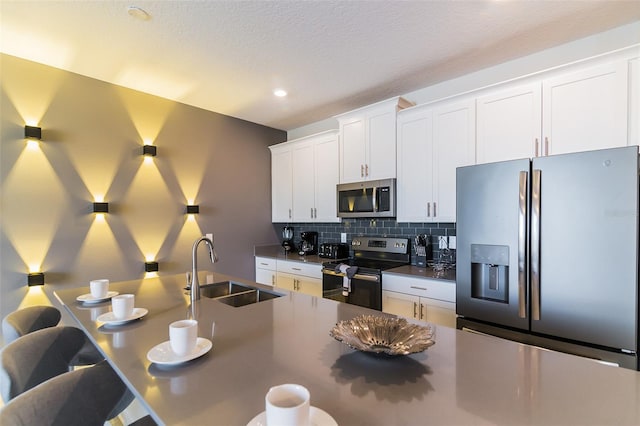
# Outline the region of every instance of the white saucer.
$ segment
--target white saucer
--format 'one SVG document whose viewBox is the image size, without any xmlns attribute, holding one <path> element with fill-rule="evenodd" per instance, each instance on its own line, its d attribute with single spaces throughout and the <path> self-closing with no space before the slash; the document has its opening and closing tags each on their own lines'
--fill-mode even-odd
<svg viewBox="0 0 640 426">
<path fill-rule="evenodd" d="M 108 325 L 120 325 L 141 318 L 147 314 L 148 310 L 144 308 L 134 308 L 132 314 L 125 318 L 120 319 L 116 318 L 113 312 L 109 312 L 99 315 L 96 320 L 102 322 L 106 323 Z"/>
<path fill-rule="evenodd" d="M 147 356 L 148 360 L 159 365 L 175 365 L 195 359 L 207 353 L 212 347 L 212 342 L 205 338 L 198 337 L 195 350 L 190 354 L 179 356 L 175 354 L 171 348 L 170 342 L 166 341 L 154 347 L 148 351 Z"/>
<path fill-rule="evenodd" d="M 317 407 L 311 406 L 310 409 L 310 419 L 309 426 L 338 426 L 337 422 L 325 411 Z M 246 426 L 267 426 L 266 419 L 266 413 L 264 410 L 263 412 L 254 417 Z"/>
<path fill-rule="evenodd" d="M 97 303 L 105 301 L 110 299 L 115 296 L 119 294 L 117 291 L 109 291 L 105 297 L 101 298 L 97 298 L 93 297 L 90 293 L 79 296 L 75 299 L 78 301 L 89 304 L 92 303 Z"/>
</svg>

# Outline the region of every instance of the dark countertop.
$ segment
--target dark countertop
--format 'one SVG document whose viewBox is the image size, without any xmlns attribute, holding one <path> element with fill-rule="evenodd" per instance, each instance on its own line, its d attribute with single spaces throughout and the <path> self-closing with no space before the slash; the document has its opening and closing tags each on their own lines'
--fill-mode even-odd
<svg viewBox="0 0 640 426">
<path fill-rule="evenodd" d="M 268 245 L 264 246 L 254 246 L 254 256 L 273 258 L 279 260 L 296 261 L 296 262 L 320 264 L 332 260 L 318 257 L 320 256 L 313 255 L 300 256 L 297 251 L 288 253 L 288 255 L 280 245 Z"/>
<path fill-rule="evenodd" d="M 436 344 L 422 353 L 397 357 L 375 356 L 353 350 L 329 336 L 329 331 L 339 320 L 348 320 L 360 314 L 386 315 L 376 311 L 296 292 L 282 291 L 283 297 L 237 308 L 204 297 L 192 308 L 183 289 L 184 274 L 111 283 L 110 290 L 136 294 L 136 306 L 150 310 L 144 318 L 122 326 L 107 327 L 95 319 L 111 309 L 108 302 L 86 307 L 75 300 L 89 291 L 88 287 L 55 291 L 56 295 L 159 424 L 176 425 L 245 425 L 264 409 L 264 396 L 271 386 L 283 383 L 297 383 L 308 387 L 312 405 L 326 411 L 341 425 L 570 425 L 640 425 L 640 372 L 603 365 L 591 360 L 442 326 L 436 326 Z M 167 341 L 170 322 L 190 316 L 194 309 L 200 337 L 211 339 L 214 347 L 205 355 L 188 363 L 173 367 L 161 367 L 147 360 L 146 354 L 154 345 Z M 254 283 L 215 273 L 213 282 L 231 280 L 264 288 Z"/>
<path fill-rule="evenodd" d="M 455 282 L 456 278 L 456 272 L 455 268 L 438 271 L 431 267 L 420 267 L 413 265 L 408 265 L 382 271 L 385 274 L 389 274 L 402 275 L 422 278 L 435 279 Z"/>
</svg>

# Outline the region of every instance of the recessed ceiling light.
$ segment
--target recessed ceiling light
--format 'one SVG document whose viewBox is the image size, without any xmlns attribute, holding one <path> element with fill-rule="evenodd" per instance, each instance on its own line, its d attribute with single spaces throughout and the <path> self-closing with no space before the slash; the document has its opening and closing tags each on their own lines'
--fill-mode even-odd
<svg viewBox="0 0 640 426">
<path fill-rule="evenodd" d="M 137 6 L 128 6 L 127 9 L 128 14 L 133 17 L 137 19 L 146 21 L 150 19 L 151 19 L 151 15 L 143 9 Z"/>
<path fill-rule="evenodd" d="M 275 89 L 273 93 L 274 93 L 275 96 L 279 97 L 283 97 L 287 96 L 287 92 L 285 90 L 281 89 Z"/>
</svg>

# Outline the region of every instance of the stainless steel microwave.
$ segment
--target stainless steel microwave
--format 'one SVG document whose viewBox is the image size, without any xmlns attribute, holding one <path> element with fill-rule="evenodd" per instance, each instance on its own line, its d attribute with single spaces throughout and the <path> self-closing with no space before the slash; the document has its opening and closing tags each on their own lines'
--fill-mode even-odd
<svg viewBox="0 0 640 426">
<path fill-rule="evenodd" d="M 392 217 L 396 217 L 396 199 L 395 195 L 396 187 L 396 179 L 385 179 L 383 180 L 367 181 L 337 185 L 337 213 L 338 217 L 347 218 L 361 218 Z"/>
</svg>

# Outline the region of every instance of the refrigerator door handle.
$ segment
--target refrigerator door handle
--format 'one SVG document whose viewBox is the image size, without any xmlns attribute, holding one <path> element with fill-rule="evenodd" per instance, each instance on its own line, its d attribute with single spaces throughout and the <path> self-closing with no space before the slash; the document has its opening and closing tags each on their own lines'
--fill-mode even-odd
<svg viewBox="0 0 640 426">
<path fill-rule="evenodd" d="M 532 178 L 532 193 L 531 201 L 532 205 L 531 212 L 531 310 L 532 320 L 540 320 L 540 240 L 541 230 L 540 226 L 541 202 L 541 170 L 534 168 Z"/>
<path fill-rule="evenodd" d="M 518 312 L 520 318 L 526 318 L 526 291 L 527 267 L 526 263 L 527 225 L 528 199 L 528 171 L 521 171 L 519 174 L 519 199 L 518 222 Z"/>
</svg>

